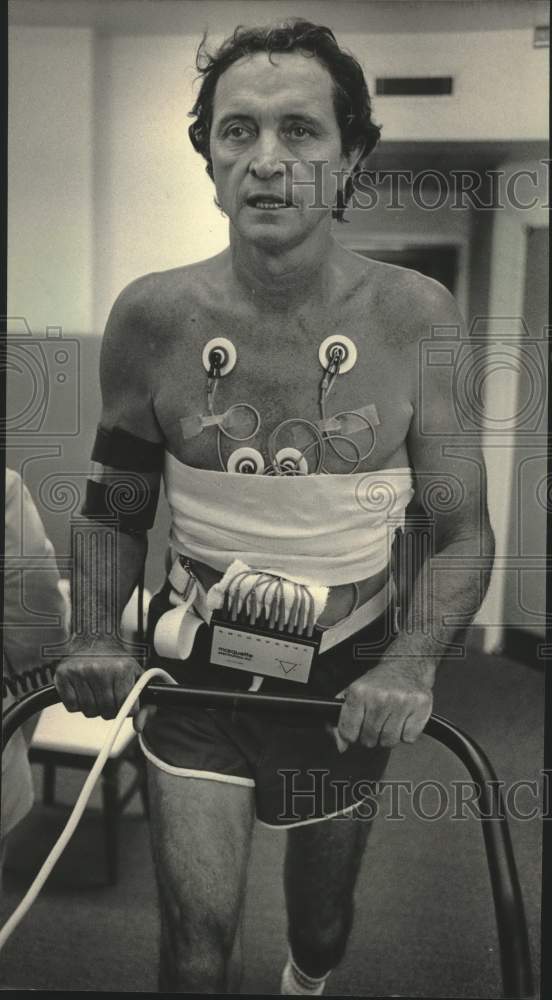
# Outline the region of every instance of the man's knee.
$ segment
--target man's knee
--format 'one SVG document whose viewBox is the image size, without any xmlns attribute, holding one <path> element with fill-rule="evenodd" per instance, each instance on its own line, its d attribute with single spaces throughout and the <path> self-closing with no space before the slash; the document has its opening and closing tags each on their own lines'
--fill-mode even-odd
<svg viewBox="0 0 552 1000">
<path fill-rule="evenodd" d="M 173 901 L 162 906 L 161 956 L 161 969 L 160 982 L 166 988 L 197 989 L 203 992 L 223 990 L 232 951 L 235 929 L 232 922 L 219 913 L 205 911 L 192 913 Z"/>
<path fill-rule="evenodd" d="M 182 900 L 173 892 L 161 892 L 161 917 L 163 937 L 167 944 L 175 954 L 191 957 L 192 953 L 199 954 L 204 951 L 229 956 L 232 950 L 236 927 L 236 913 L 234 907 L 226 906 L 220 899 L 218 905 L 211 907 L 205 905 L 207 901 L 185 896 Z"/>
</svg>

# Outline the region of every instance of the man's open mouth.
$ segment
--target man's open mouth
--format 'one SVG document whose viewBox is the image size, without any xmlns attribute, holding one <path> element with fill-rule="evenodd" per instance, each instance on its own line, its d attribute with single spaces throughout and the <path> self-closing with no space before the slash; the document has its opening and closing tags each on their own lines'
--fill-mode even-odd
<svg viewBox="0 0 552 1000">
<path fill-rule="evenodd" d="M 291 202 L 287 201 L 279 196 L 263 194 L 256 194 L 247 198 L 247 205 L 250 207 L 262 210 L 274 210 L 283 209 L 291 207 Z"/>
</svg>

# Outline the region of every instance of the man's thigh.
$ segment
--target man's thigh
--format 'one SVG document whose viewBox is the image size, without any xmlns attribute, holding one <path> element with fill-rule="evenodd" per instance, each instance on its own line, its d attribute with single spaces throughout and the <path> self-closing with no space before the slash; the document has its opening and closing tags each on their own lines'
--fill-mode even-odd
<svg viewBox="0 0 552 1000">
<path fill-rule="evenodd" d="M 196 933 L 201 936 L 211 929 L 227 947 L 232 942 L 239 915 L 244 891 L 254 811 L 253 788 L 211 780 L 175 776 L 167 773 L 148 762 L 148 779 L 150 798 L 150 825 L 153 856 L 160 896 L 162 923 L 165 931 L 173 932 L 179 929 L 188 939 Z"/>
</svg>

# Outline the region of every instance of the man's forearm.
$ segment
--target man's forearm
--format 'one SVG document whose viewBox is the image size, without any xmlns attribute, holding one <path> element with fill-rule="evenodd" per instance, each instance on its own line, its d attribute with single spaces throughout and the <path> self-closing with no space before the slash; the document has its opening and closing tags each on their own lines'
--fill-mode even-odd
<svg viewBox="0 0 552 1000">
<path fill-rule="evenodd" d="M 482 602 L 488 587 L 493 561 L 494 545 L 491 529 L 483 537 L 452 541 L 426 560 L 416 578 L 408 603 L 408 608 L 402 612 L 400 632 L 382 659 L 402 657 L 408 658 L 409 668 L 423 680 L 433 684 L 437 667 L 451 645 L 458 641 L 473 619 Z M 474 555 L 477 546 L 481 546 L 479 555 Z"/>
<path fill-rule="evenodd" d="M 73 555 L 72 604 L 73 610 L 72 629 L 74 637 L 88 640 L 93 638 L 118 640 L 121 615 L 137 584 L 147 552 L 147 534 L 127 534 L 91 521 L 79 528 L 79 536 Z"/>
</svg>

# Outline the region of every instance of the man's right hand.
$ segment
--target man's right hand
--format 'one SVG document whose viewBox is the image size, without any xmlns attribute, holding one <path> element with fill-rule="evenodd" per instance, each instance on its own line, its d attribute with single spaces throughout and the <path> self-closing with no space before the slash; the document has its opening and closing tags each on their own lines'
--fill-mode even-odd
<svg viewBox="0 0 552 1000">
<path fill-rule="evenodd" d="M 89 718 L 99 716 L 108 719 L 114 718 L 125 699 L 143 671 L 137 660 L 125 653 L 124 649 L 115 643 L 104 643 L 96 641 L 89 644 L 82 643 L 74 653 L 65 657 L 59 664 L 54 675 L 55 686 L 66 709 L 70 712 L 80 711 Z M 134 715 L 139 711 L 137 702 L 129 714 Z"/>
</svg>

